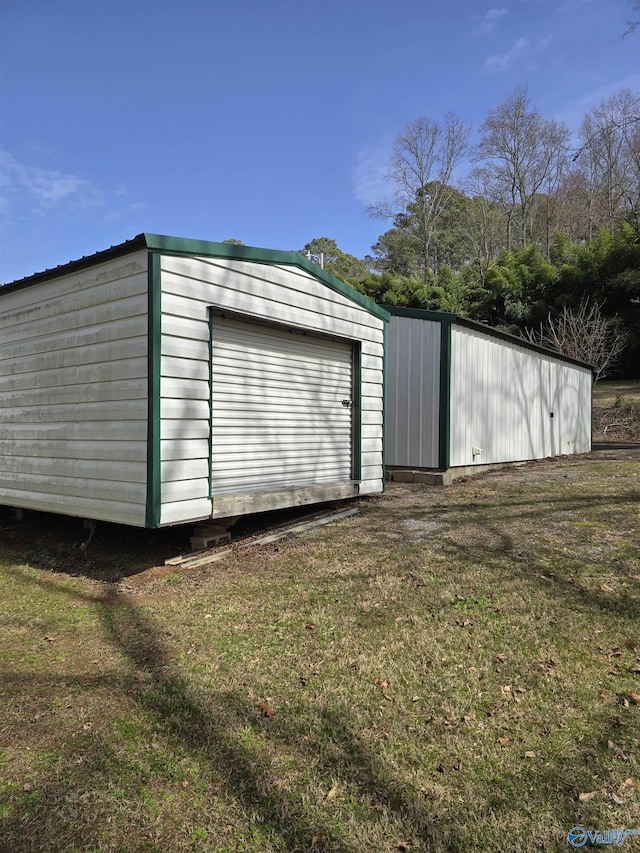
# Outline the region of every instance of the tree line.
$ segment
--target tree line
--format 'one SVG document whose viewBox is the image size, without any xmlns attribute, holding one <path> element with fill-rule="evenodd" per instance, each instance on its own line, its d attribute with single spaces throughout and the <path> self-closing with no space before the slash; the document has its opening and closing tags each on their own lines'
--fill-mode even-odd
<svg viewBox="0 0 640 853">
<path fill-rule="evenodd" d="M 544 117 L 531 102 L 526 88 L 518 85 L 503 102 L 489 112 L 472 144 L 470 127 L 451 112 L 441 121 L 418 116 L 394 140 L 386 176 L 391 195 L 370 205 L 369 214 L 390 224 L 363 259 L 341 251 L 333 237 L 313 238 L 301 251 L 315 258 L 322 253 L 325 268 L 378 303 L 456 312 L 517 334 L 531 335 L 531 330 L 569 312 L 597 308 L 620 349 L 616 372 L 628 378 L 640 378 L 640 95 L 624 88 L 585 113 L 575 141 L 564 123 Z"/>
</svg>

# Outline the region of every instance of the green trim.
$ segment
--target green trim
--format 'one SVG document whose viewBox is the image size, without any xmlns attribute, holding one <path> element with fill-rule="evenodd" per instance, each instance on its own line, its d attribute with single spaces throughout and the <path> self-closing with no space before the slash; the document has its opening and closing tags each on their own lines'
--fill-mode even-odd
<svg viewBox="0 0 640 853">
<path fill-rule="evenodd" d="M 322 281 L 335 291 L 365 308 L 371 313 L 386 321 L 390 319 L 389 313 L 374 302 L 348 285 L 310 261 L 298 252 L 265 249 L 248 246 L 166 236 L 148 233 L 135 237 L 135 241 L 143 237 L 148 248 L 177 256 L 200 256 L 247 261 L 256 263 L 294 266 L 304 270 Z"/>
<path fill-rule="evenodd" d="M 362 478 L 362 354 L 360 341 L 353 341 L 353 360 L 352 397 L 353 399 L 352 416 L 353 479 L 359 482 Z"/>
<path fill-rule="evenodd" d="M 386 488 L 386 419 L 387 397 L 387 350 L 388 328 L 386 323 L 383 328 L 383 364 L 382 375 L 383 379 L 382 410 L 382 491 L 384 492 Z"/>
<path fill-rule="evenodd" d="M 161 508 L 160 418 L 161 337 L 161 258 L 159 253 L 149 251 L 148 256 L 148 410 L 147 433 L 147 486 L 145 527 L 156 528 L 160 526 Z"/>
<path fill-rule="evenodd" d="M 451 336 L 452 322 L 442 322 L 440 328 L 440 378 L 439 401 L 439 469 L 446 469 L 450 468 L 450 443 L 451 411 L 450 407 L 451 401 L 450 397 L 451 369 Z"/>
<path fill-rule="evenodd" d="M 593 366 L 552 349 L 533 343 L 525 339 L 477 321 L 452 313 L 385 305 L 384 308 L 393 316 L 407 317 L 413 319 L 427 320 L 445 323 L 449 322 L 483 334 L 488 337 L 493 337 L 532 351 L 552 357 L 558 360 L 589 369 L 593 371 Z"/>
<path fill-rule="evenodd" d="M 343 296 L 365 308 L 371 313 L 388 322 L 390 318 L 389 313 L 367 297 L 310 261 L 298 252 L 266 249 L 241 245 L 167 236 L 144 232 L 129 240 L 104 250 L 68 263 L 1 286 L 0 294 L 23 288 L 85 268 L 145 248 L 150 251 L 180 256 L 199 256 L 247 261 L 257 263 L 295 266 L 309 273 Z"/>
<path fill-rule="evenodd" d="M 209 499 L 212 499 L 212 478 L 213 456 L 213 437 L 212 433 L 213 429 L 213 346 L 214 324 L 214 308 L 210 306 L 208 310 L 209 328 L 209 342 L 208 346 L 209 354 L 209 411 L 208 458 L 208 491 Z"/>
<path fill-rule="evenodd" d="M 388 305 L 381 306 L 392 316 L 400 316 L 415 319 L 439 321 L 440 322 L 456 322 L 459 318 L 458 314 L 447 312 L 441 312 L 424 309 L 419 309 Z M 478 324 L 483 327 L 482 324 Z"/>
<path fill-rule="evenodd" d="M 66 275 L 98 264 L 147 248 L 142 234 L 130 240 L 93 254 L 64 264 L 0 286 L 0 296 L 13 291 L 22 289 Z"/>
</svg>

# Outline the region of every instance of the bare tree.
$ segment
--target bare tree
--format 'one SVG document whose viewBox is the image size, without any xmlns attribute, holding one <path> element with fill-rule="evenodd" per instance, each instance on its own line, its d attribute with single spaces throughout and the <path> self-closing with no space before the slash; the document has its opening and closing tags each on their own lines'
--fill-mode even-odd
<svg viewBox="0 0 640 853">
<path fill-rule="evenodd" d="M 585 115 L 580 130 L 581 144 L 573 159 L 586 178 L 590 199 L 590 207 L 596 215 L 598 224 L 613 230 L 621 218 L 628 218 L 639 231 L 640 219 L 640 96 L 627 89 L 622 90 L 603 100 Z"/>
<path fill-rule="evenodd" d="M 475 161 L 481 162 L 486 173 L 490 175 L 493 199 L 505 207 L 507 219 L 506 228 L 506 240 L 508 249 L 516 242 L 523 245 L 531 239 L 536 196 L 546 190 L 556 191 L 566 160 L 569 131 L 563 124 L 545 118 L 530 105 L 527 88 L 519 85 L 502 104 L 491 110 L 480 128 L 480 140 L 475 150 Z"/>
<path fill-rule="evenodd" d="M 640 4 L 639 0 L 635 0 L 635 2 L 630 3 L 635 14 L 639 15 L 626 22 L 627 28 L 624 34 L 624 37 L 636 31 L 640 25 Z"/>
<path fill-rule="evenodd" d="M 369 214 L 377 218 L 404 221 L 411 228 L 416 245 L 423 277 L 426 282 L 432 259 L 432 246 L 439 218 L 445 209 L 452 190 L 451 182 L 456 168 L 461 162 L 468 148 L 469 128 L 452 113 L 446 113 L 444 125 L 424 117 L 419 117 L 407 124 L 403 132 L 394 140 L 390 164 L 386 176 L 394 185 L 393 200 L 383 199 L 369 206 Z"/>
<path fill-rule="evenodd" d="M 612 319 L 604 318 L 601 312 L 601 306 L 597 303 L 590 303 L 588 299 L 583 299 L 576 311 L 566 305 L 559 316 L 553 317 L 550 312 L 545 323 L 541 323 L 539 329 L 526 329 L 524 336 L 529 341 L 557 351 L 591 365 L 595 372 L 595 381 L 607 375 L 618 359 L 626 344 L 624 336 L 616 333 Z"/>
<path fill-rule="evenodd" d="M 500 251 L 505 248 L 504 233 L 504 210 L 502 206 L 491 199 L 490 178 L 484 170 L 478 168 L 471 171 L 464 183 L 464 191 L 470 198 L 469 204 L 463 209 L 458 232 L 458 240 L 469 260 L 476 270 L 482 287 L 484 288 L 486 273 L 495 261 Z"/>
</svg>

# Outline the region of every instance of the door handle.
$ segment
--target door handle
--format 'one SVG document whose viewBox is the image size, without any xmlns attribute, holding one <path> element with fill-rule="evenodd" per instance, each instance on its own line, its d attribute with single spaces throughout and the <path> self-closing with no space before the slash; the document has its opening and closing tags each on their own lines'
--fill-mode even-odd
<svg viewBox="0 0 640 853">
<path fill-rule="evenodd" d="M 353 401 L 350 399 L 346 399 L 342 400 L 342 406 L 346 408 L 352 408 L 353 406 Z"/>
</svg>

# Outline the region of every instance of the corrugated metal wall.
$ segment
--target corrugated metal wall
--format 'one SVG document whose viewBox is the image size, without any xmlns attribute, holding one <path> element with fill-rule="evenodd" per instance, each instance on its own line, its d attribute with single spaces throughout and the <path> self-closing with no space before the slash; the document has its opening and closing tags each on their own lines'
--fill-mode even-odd
<svg viewBox="0 0 640 853">
<path fill-rule="evenodd" d="M 450 467 L 534 459 L 567 453 L 584 452 L 590 450 L 591 434 L 591 371 L 577 366 L 465 327 L 454 325 L 452 329 L 450 415 Z"/>
<path fill-rule="evenodd" d="M 147 409 L 147 260 L 145 251 L 0 296 L 0 504 L 137 525 L 145 524 Z"/>
<path fill-rule="evenodd" d="M 244 315 L 248 319 L 272 321 L 361 343 L 361 494 L 381 491 L 383 484 L 382 453 L 383 337 L 384 321 L 303 270 L 289 265 L 271 265 L 224 259 L 184 257 L 162 255 L 162 354 L 161 377 L 162 418 L 161 424 L 162 494 L 161 524 L 177 523 L 183 519 L 206 516 L 212 507 L 209 497 L 209 311 L 211 306 Z M 187 410 L 190 418 L 182 417 Z"/>
<path fill-rule="evenodd" d="M 386 432 L 385 449 L 386 465 L 438 468 L 439 434 L 440 353 L 441 326 L 439 322 L 404 317 L 392 316 L 387 333 L 387 359 Z"/>
</svg>

